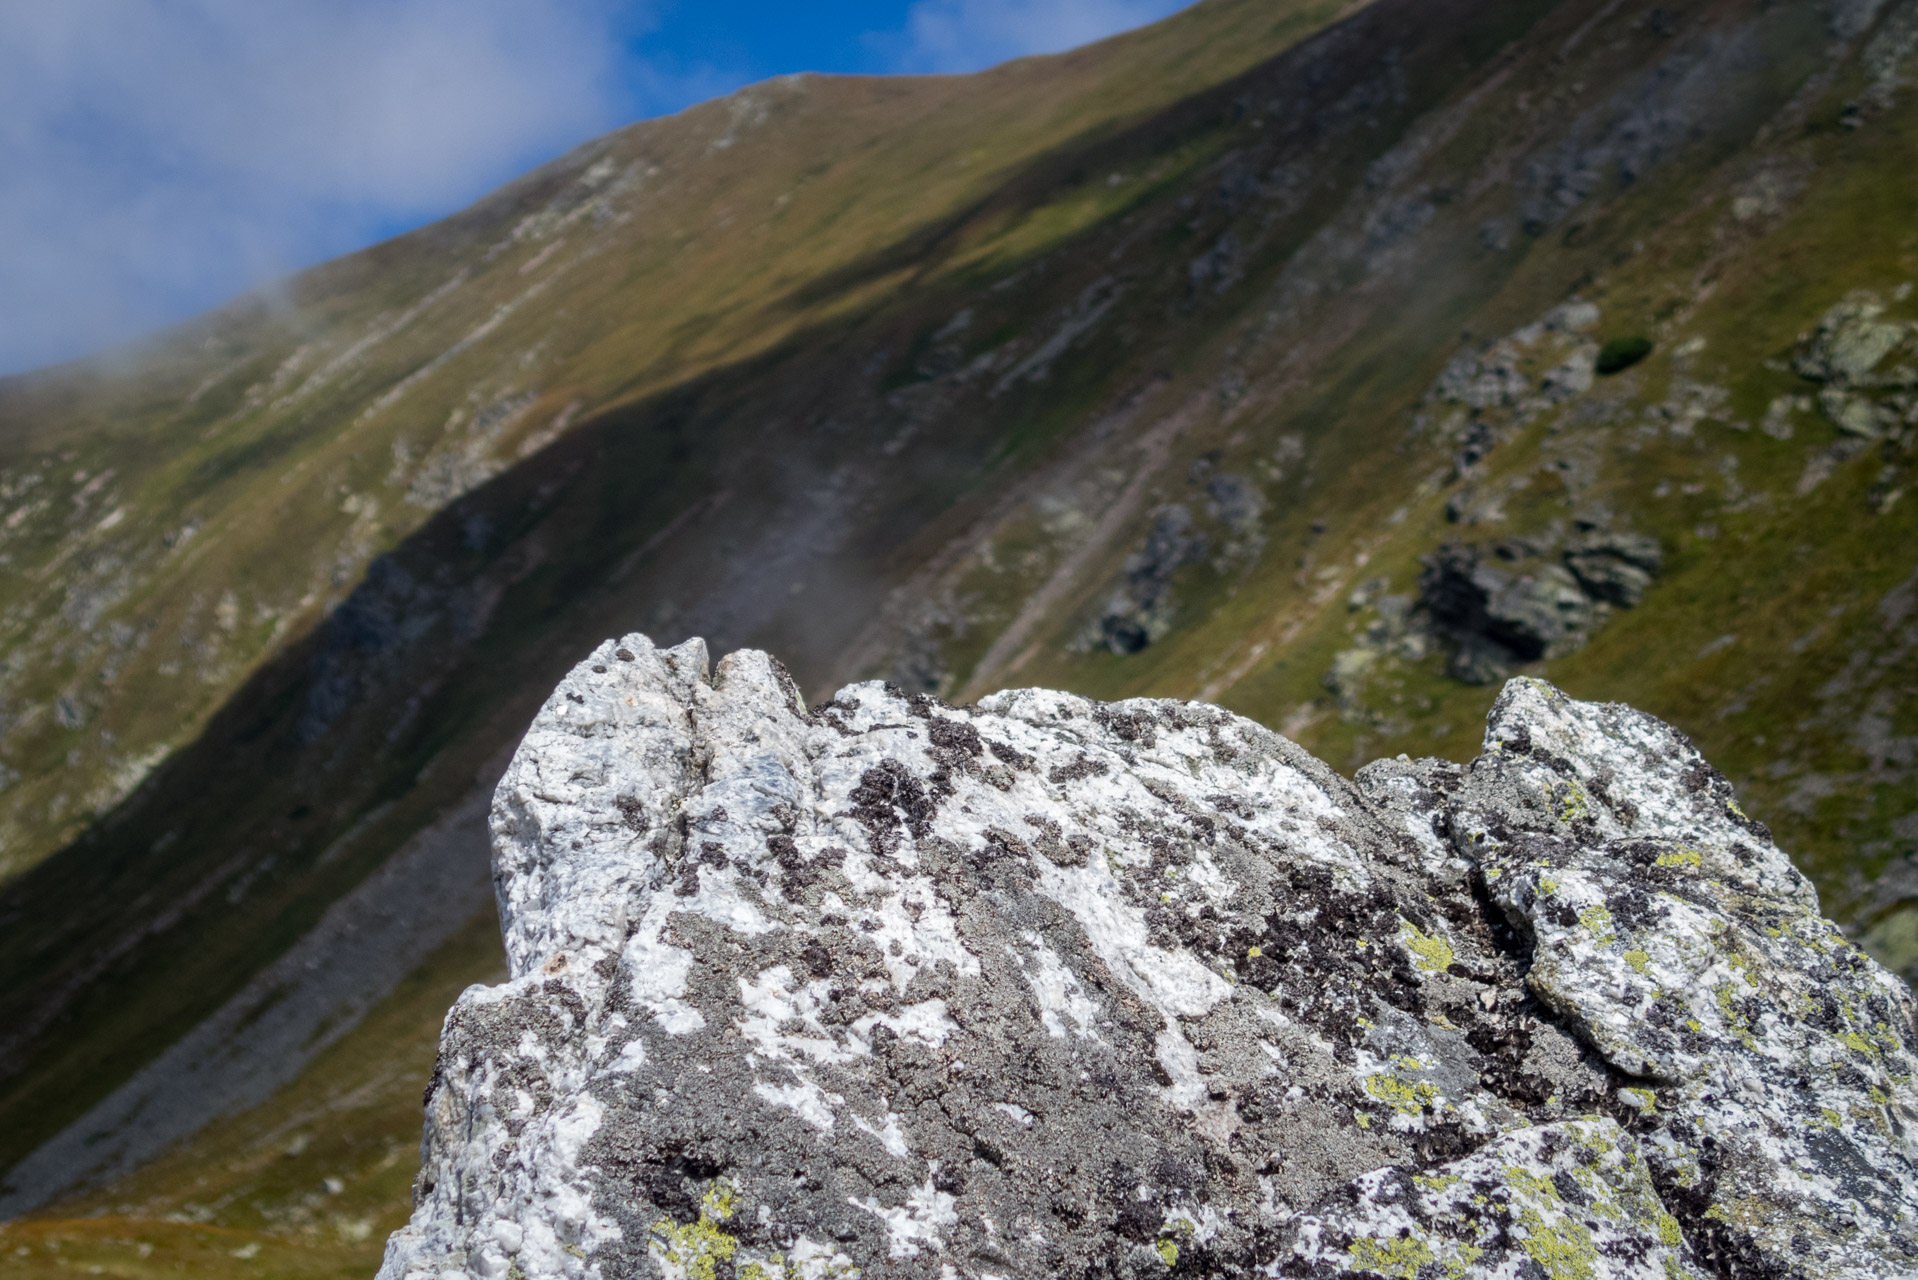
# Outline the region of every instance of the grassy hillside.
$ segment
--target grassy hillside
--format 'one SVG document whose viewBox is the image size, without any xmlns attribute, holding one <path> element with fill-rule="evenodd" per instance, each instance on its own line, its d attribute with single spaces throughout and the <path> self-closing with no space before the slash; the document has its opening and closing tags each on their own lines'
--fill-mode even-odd
<svg viewBox="0 0 1918 1280">
<path fill-rule="evenodd" d="M 1382 0 L 1363 8 L 1210 0 L 1144 33 L 964 79 L 781 81 L 601 140 L 446 223 L 304 276 L 128 354 L 2 383 L 5 523 L 0 824 L 14 877 L 0 904 L 0 1168 L 49 1139 L 222 1003 L 418 829 L 474 791 L 563 669 L 594 640 L 624 630 L 774 648 L 815 696 L 871 675 L 963 699 L 1011 683 L 1212 699 L 1280 728 L 1341 766 L 1400 751 L 1469 758 L 1499 671 L 1541 672 L 1579 696 L 1627 699 L 1683 726 L 1816 880 L 1829 910 L 1892 964 L 1918 967 L 1918 508 L 1905 491 L 1918 393 L 1918 111 L 1907 88 L 1918 4 Z M 212 1127 L 133 1176 L 0 1230 L 0 1268 L 364 1273 L 404 1205 L 418 1118 L 401 1080 L 422 1076 L 449 995 L 498 964 L 484 921 L 468 928 L 265 1106 Z M 1498 618 L 1448 611 L 1444 566 L 1471 563 L 1509 586 Z"/>
<path fill-rule="evenodd" d="M 1068 145 L 1090 146 L 1335 18 L 1337 6 L 1222 4 L 1064 58 L 1006 66 L 979 78 L 784 80 L 595 142 L 447 222 L 331 265 L 113 358 L 9 381 L 0 394 L 16 458 L 0 489 L 22 491 L 7 548 L 7 719 L 0 755 L 15 776 L 0 794 L 0 842 L 17 877 L 0 902 L 0 1168 L 26 1153 L 212 1010 L 410 835 L 469 791 L 589 634 L 632 624 L 635 601 L 670 608 L 661 574 L 695 585 L 707 631 L 735 643 L 779 616 L 786 588 L 720 579 L 685 555 L 655 556 L 662 533 L 691 533 L 751 574 L 782 568 L 736 554 L 739 539 L 758 535 L 802 556 L 854 527 L 813 518 L 796 538 L 775 496 L 858 464 L 869 442 L 777 415 L 844 384 L 850 343 L 893 324 L 879 311 L 954 222 L 1022 197 Z M 872 547 L 954 496 L 942 457 L 917 452 L 860 483 L 903 500 L 866 533 Z M 838 637 L 789 627 L 795 663 L 818 676 Z M 1070 235 L 1072 220 L 1035 230 L 1022 220 L 1018 259 Z M 878 565 L 850 567 L 855 591 L 883 592 Z"/>
</svg>

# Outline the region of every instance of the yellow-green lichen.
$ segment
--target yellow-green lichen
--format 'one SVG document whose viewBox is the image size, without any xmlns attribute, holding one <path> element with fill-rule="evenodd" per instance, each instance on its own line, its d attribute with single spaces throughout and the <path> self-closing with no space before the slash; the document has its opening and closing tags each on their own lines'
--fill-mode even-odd
<svg viewBox="0 0 1918 1280">
<path fill-rule="evenodd" d="M 1756 1047 L 1756 1042 L 1743 1015 L 1738 1012 L 1732 1001 L 1737 992 L 1733 983 L 1726 981 L 1714 986 L 1714 996 L 1720 1012 L 1736 1036 L 1748 1047 Z"/>
<path fill-rule="evenodd" d="M 1655 1209 L 1654 1213 L 1661 1242 L 1669 1247 L 1677 1247 L 1682 1241 L 1680 1226 L 1676 1218 L 1662 1209 Z"/>
<path fill-rule="evenodd" d="M 1557 1223 L 1548 1223 L 1537 1209 L 1526 1207 L 1518 1217 L 1526 1233 L 1522 1243 L 1524 1250 L 1552 1280 L 1593 1280 L 1597 1251 L 1590 1231 L 1577 1221 L 1561 1217 Z"/>
<path fill-rule="evenodd" d="M 1178 1245 L 1170 1239 L 1162 1239 L 1156 1243 L 1156 1250 L 1165 1265 L 1169 1268 L 1176 1265 L 1179 1255 Z"/>
<path fill-rule="evenodd" d="M 1415 1280 L 1419 1269 L 1438 1260 L 1429 1245 L 1423 1239 L 1407 1236 L 1382 1241 L 1371 1237 L 1360 1237 L 1349 1246 L 1347 1252 L 1359 1268 L 1403 1280 Z"/>
<path fill-rule="evenodd" d="M 1602 1155 L 1611 1153 L 1617 1146 L 1604 1133 L 1601 1128 L 1578 1125 L 1570 1129 L 1571 1134 L 1581 1145 Z M 1581 1168 L 1577 1175 L 1583 1180 L 1590 1177 L 1589 1171 Z M 1630 1156 L 1626 1159 L 1629 1168 Z"/>
<path fill-rule="evenodd" d="M 1837 1039 L 1848 1047 L 1861 1054 L 1873 1057 L 1875 1050 L 1871 1042 L 1854 1031 L 1847 1031 L 1837 1035 Z"/>
<path fill-rule="evenodd" d="M 1454 950 L 1446 940 L 1440 937 L 1426 935 L 1410 922 L 1402 922 L 1402 941 L 1415 958 L 1415 968 L 1425 972 L 1444 973 L 1455 960 Z"/>
<path fill-rule="evenodd" d="M 1539 1175 L 1521 1166 L 1512 1165 L 1504 1169 L 1508 1184 L 1522 1195 L 1556 1201 L 1558 1197 L 1556 1189 L 1550 1178 Z"/>
<path fill-rule="evenodd" d="M 1630 966 L 1638 973 L 1642 975 L 1649 975 L 1649 967 L 1650 957 L 1648 953 L 1641 949 L 1634 948 L 1625 952 L 1623 957 Z"/>
<path fill-rule="evenodd" d="M 1440 1091 L 1433 1085 L 1426 1082 L 1408 1083 L 1389 1073 L 1377 1073 L 1366 1078 L 1365 1085 L 1368 1092 L 1405 1115 L 1420 1116 L 1427 1108 L 1435 1105 L 1440 1097 Z"/>
<path fill-rule="evenodd" d="M 683 1225 L 664 1220 L 654 1223 L 651 1251 L 665 1273 L 677 1280 L 716 1280 L 720 1264 L 731 1260 L 738 1247 L 737 1238 L 720 1230 L 716 1224 L 733 1218 L 737 1202 L 737 1190 L 731 1183 L 722 1179 L 714 1183 L 703 1196 L 697 1222 Z"/>
<path fill-rule="evenodd" d="M 1656 1095 L 1652 1089 L 1636 1087 L 1622 1087 L 1617 1092 L 1624 1101 L 1647 1114 L 1656 1114 Z"/>
<path fill-rule="evenodd" d="M 736 1262 L 738 1280 L 798 1280 L 804 1274 L 814 1275 L 823 1280 L 857 1280 L 862 1271 L 841 1253 L 827 1259 L 814 1259 L 807 1264 L 804 1272 L 789 1268 L 784 1254 L 774 1253 L 761 1260 Z"/>
<path fill-rule="evenodd" d="M 1578 911 L 1578 920 L 1592 935 L 1600 945 L 1605 945 L 1615 940 L 1612 913 L 1602 904 L 1594 904 Z"/>
<path fill-rule="evenodd" d="M 1583 788 L 1576 780 L 1562 779 L 1549 783 L 1546 790 L 1555 815 L 1560 822 L 1569 825 L 1589 815 L 1589 803 Z"/>
<path fill-rule="evenodd" d="M 1682 847 L 1677 851 L 1660 854 L 1656 860 L 1656 865 L 1669 868 L 1676 867 L 1687 867 L 1695 869 L 1702 867 L 1702 856 L 1698 851 L 1688 848 Z"/>
</svg>

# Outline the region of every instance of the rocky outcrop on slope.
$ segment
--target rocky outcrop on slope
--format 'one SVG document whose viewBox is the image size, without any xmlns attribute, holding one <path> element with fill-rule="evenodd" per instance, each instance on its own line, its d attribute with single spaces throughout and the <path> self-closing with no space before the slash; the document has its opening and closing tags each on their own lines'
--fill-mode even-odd
<svg viewBox="0 0 1918 1280">
<path fill-rule="evenodd" d="M 1141 700 L 1105 705 L 1057 692 L 1019 689 L 963 709 L 864 683 L 809 712 L 775 660 L 746 650 L 710 670 L 700 641 L 661 651 L 638 635 L 602 645 L 548 700 L 498 789 L 492 819 L 510 982 L 467 991 L 449 1014 L 431 1086 L 414 1220 L 391 1239 L 381 1276 L 1206 1276 L 1888 1277 L 1918 1270 L 1918 1036 L 1910 993 L 1821 919 L 1811 887 L 1680 733 L 1627 707 L 1576 702 L 1534 679 L 1506 686 L 1474 763 L 1381 760 L 1348 782 L 1281 736 L 1211 705 Z"/>
<path fill-rule="evenodd" d="M 1817 400 L 1824 413 L 1842 433 L 1867 440 L 1899 434 L 1901 428 L 1918 418 L 1918 325 L 1884 319 L 1886 307 L 1879 295 L 1861 289 L 1831 308 L 1821 319 L 1816 329 L 1800 343 L 1792 367 L 1808 380 L 1822 385 Z M 1901 301 L 1910 294 L 1907 286 L 1894 297 Z"/>
<path fill-rule="evenodd" d="M 1424 621 L 1452 653 L 1447 671 L 1455 678 L 1472 684 L 1490 684 L 1506 677 L 1515 665 L 1576 651 L 1605 623 L 1613 606 L 1635 608 L 1662 568 L 1662 552 L 1656 538 L 1581 524 L 1560 557 L 1551 538 L 1510 538 L 1490 545 L 1448 542 L 1424 559 L 1418 598 Z"/>
</svg>

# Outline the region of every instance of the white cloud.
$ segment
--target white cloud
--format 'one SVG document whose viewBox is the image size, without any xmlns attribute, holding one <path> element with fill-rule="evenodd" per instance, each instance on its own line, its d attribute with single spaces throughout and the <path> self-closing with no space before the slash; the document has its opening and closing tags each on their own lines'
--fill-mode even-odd
<svg viewBox="0 0 1918 1280">
<path fill-rule="evenodd" d="M 899 71 L 965 72 L 1020 56 L 1061 51 L 1157 20 L 1185 6 L 1191 0 L 918 0 L 910 9 L 902 38 L 885 39 Z"/>
<path fill-rule="evenodd" d="M 678 67 L 670 45 L 636 50 L 655 13 L 694 0 L 0 0 L 0 374 L 82 354 L 186 316 L 292 269 L 352 250 L 381 235 L 452 210 L 573 145 L 633 118 L 734 88 L 745 75 L 701 64 Z M 867 53 L 898 71 L 964 71 L 1020 55 L 1061 50 L 1164 16 L 1187 0 L 912 0 L 903 28 L 867 38 Z"/>
<path fill-rule="evenodd" d="M 380 231 L 453 208 L 570 145 L 616 125 L 631 102 L 625 41 L 638 28 L 637 5 L 611 0 L 25 0 L 0 4 L 0 234 L 0 371 L 71 356 L 173 319 L 292 267 L 356 247 Z"/>
</svg>

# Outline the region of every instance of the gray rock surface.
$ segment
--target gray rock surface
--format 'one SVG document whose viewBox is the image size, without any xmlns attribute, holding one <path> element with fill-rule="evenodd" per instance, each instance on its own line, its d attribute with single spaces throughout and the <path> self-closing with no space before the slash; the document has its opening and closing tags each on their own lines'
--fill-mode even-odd
<svg viewBox="0 0 1918 1280">
<path fill-rule="evenodd" d="M 511 982 L 465 992 L 449 1015 L 432 1084 L 413 1221 L 391 1239 L 381 1276 L 741 1277 L 1310 1276 L 1441 1277 L 1908 1276 L 1918 1271 L 1918 1036 L 1910 993 L 1820 918 L 1811 888 L 1680 733 L 1627 707 L 1580 703 L 1533 679 L 1505 687 L 1476 762 L 1379 761 L 1348 782 L 1280 735 L 1210 705 L 1141 700 L 1105 705 L 1047 690 L 1012 690 L 960 709 L 863 683 L 810 713 L 775 660 L 746 650 L 709 669 L 700 641 L 661 651 L 634 635 L 601 646 L 548 700 L 499 787 L 491 820 Z"/>
</svg>

